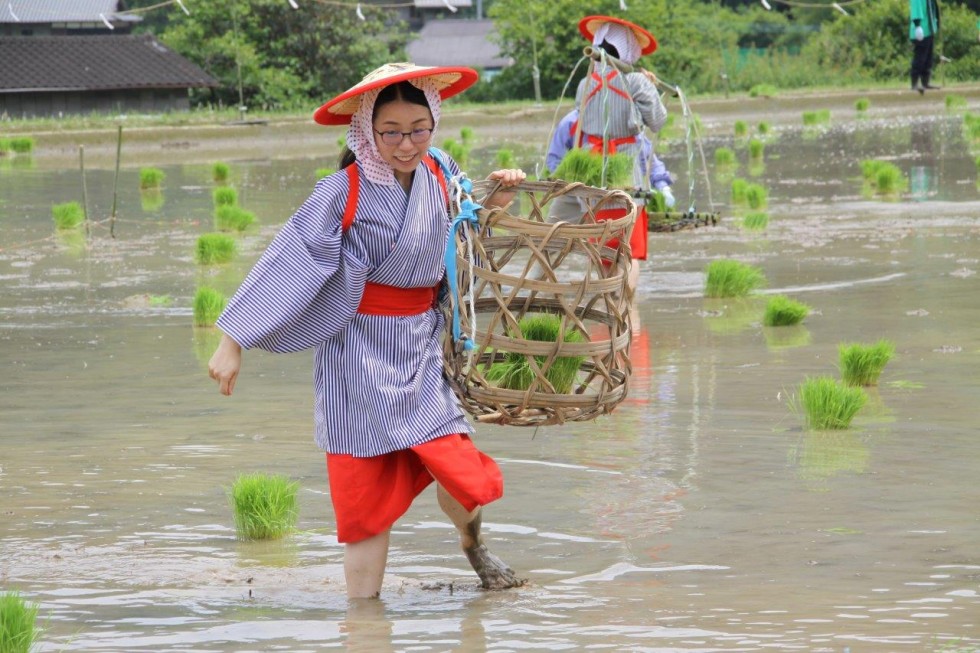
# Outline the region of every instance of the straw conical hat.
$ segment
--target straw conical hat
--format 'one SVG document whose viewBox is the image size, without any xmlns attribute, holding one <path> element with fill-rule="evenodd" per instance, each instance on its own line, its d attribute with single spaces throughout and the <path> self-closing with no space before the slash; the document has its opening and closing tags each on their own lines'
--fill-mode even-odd
<svg viewBox="0 0 980 653">
<path fill-rule="evenodd" d="M 314 114 L 314 120 L 321 125 L 334 125 L 349 124 L 352 116 L 357 110 L 365 92 L 403 81 L 421 78 L 429 78 L 438 90 L 443 100 L 461 92 L 476 82 L 479 76 L 475 70 L 466 67 L 444 66 L 435 67 L 421 66 L 410 63 L 389 63 L 369 73 L 361 82 L 322 105 Z"/>
<path fill-rule="evenodd" d="M 635 24 L 625 20 L 608 16 L 597 15 L 584 17 L 579 23 L 580 32 L 591 42 L 594 38 L 595 33 L 603 23 L 616 23 L 624 26 L 631 30 L 639 43 L 641 50 L 641 55 L 645 55 L 650 54 L 657 49 L 657 42 L 653 35 L 643 28 Z"/>
</svg>

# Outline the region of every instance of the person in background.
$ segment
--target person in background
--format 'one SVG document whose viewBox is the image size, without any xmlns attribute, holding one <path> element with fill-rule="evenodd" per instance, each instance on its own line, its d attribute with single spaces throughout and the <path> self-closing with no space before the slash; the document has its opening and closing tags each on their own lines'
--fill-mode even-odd
<svg viewBox="0 0 980 653">
<path fill-rule="evenodd" d="M 511 569 L 487 549 L 481 533 L 482 507 L 502 496 L 504 482 L 498 465 L 471 442 L 472 428 L 444 375 L 442 353 L 445 319 L 436 302 L 445 276 L 445 256 L 449 226 L 447 178 L 459 174 L 459 167 L 446 153 L 429 147 L 439 123 L 441 101 L 464 90 L 479 79 L 475 70 L 458 67 L 424 67 L 401 63 L 384 65 L 316 111 L 313 118 L 322 125 L 350 125 L 339 171 L 322 179 L 264 252 L 216 323 L 224 333 L 208 367 L 222 394 L 231 395 L 242 367 L 242 350 L 257 347 L 277 353 L 315 348 L 314 408 L 315 440 L 325 454 L 338 540 L 344 544 L 344 569 L 349 599 L 376 598 L 381 591 L 392 527 L 424 489 L 435 480 L 439 505 L 459 531 L 461 548 L 487 590 L 523 585 Z M 483 200 L 485 207 L 505 206 L 526 176 L 519 169 L 493 171 L 487 178 L 498 181 L 499 190 Z"/>
<path fill-rule="evenodd" d="M 936 0 L 910 0 L 909 4 L 910 16 L 909 37 L 913 47 L 913 53 L 910 72 L 912 90 L 924 94 L 925 90 L 941 88 L 930 84 L 930 78 L 934 63 L 934 42 L 940 28 L 940 10 Z"/>
<path fill-rule="evenodd" d="M 673 180 L 664 163 L 653 151 L 653 143 L 642 133 L 637 136 L 638 151 L 636 165 L 645 172 L 650 188 L 660 192 L 663 196 L 668 209 L 673 208 L 676 202 L 671 189 Z M 575 134 L 577 130 L 578 110 L 573 109 L 561 119 L 555 128 L 546 157 L 546 166 L 551 173 L 555 171 L 567 152 L 573 147 Z"/>
</svg>

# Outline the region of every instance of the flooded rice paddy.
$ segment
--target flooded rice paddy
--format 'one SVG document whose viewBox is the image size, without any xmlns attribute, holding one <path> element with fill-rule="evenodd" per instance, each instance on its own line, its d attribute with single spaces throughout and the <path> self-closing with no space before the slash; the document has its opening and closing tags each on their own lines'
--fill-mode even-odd
<svg viewBox="0 0 980 653">
<path fill-rule="evenodd" d="M 88 136 L 43 139 L 34 157 L 0 161 L 0 586 L 40 604 L 40 651 L 449 651 L 584 650 L 673 651 L 980 651 L 980 439 L 976 427 L 980 397 L 980 194 L 971 144 L 964 138 L 961 115 L 946 113 L 938 95 L 912 107 L 874 100 L 868 118 L 857 120 L 851 107 L 835 108 L 831 124 L 803 129 L 800 103 L 774 114 L 740 108 L 704 117 L 706 156 L 719 146 L 734 147 L 741 164 L 727 176 L 712 164 L 695 186 L 698 209 L 722 212 L 719 226 L 652 236 L 638 295 L 642 325 L 633 345 L 632 394 L 613 414 L 593 422 L 538 428 L 478 426 L 477 443 L 502 464 L 506 497 L 486 509 L 486 529 L 495 551 L 531 582 L 522 590 L 481 592 L 430 489 L 396 526 L 382 601 L 347 605 L 322 454 L 312 445 L 311 356 L 249 353 L 233 398 L 220 397 L 205 371 L 217 334 L 192 327 L 191 301 L 199 284 L 230 293 L 336 152 L 336 133 L 276 125 L 224 128 L 229 138 L 173 131 L 141 136 L 124 147 L 114 239 L 104 220 L 85 233 L 52 235 L 51 205 L 82 198 L 76 146 Z M 897 352 L 848 431 L 808 432 L 790 404 L 806 376 L 837 375 L 838 344 L 892 339 Z M 225 493 L 239 472 L 285 473 L 300 483 L 300 532 L 276 544 L 238 542 Z M 239 256 L 227 267 L 198 267 L 192 254 L 197 236 L 212 229 L 210 163 L 228 160 L 241 205 L 261 222 L 239 239 Z M 498 148 L 509 147 L 527 168 L 542 157 L 550 115 L 488 121 L 464 113 L 447 119 L 443 135 L 468 125 L 476 132 L 471 169 L 486 173 Z M 704 266 L 715 258 L 735 258 L 763 268 L 769 284 L 758 296 L 736 301 L 703 298 Z M 88 199 L 93 219 L 110 215 L 114 142 L 89 143 Z M 768 228 L 745 231 L 727 190 L 734 175 L 769 189 Z M 906 173 L 911 186 L 896 200 L 877 198 L 862 190 L 859 161 L 886 158 Z M 761 327 L 765 298 L 778 292 L 814 308 L 801 327 Z M 733 119 L 774 121 L 761 164 L 748 165 L 744 145 L 731 138 Z M 679 138 L 660 145 L 682 203 L 687 203 L 687 151 Z M 138 168 L 156 164 L 168 175 L 161 196 L 139 194 Z"/>
</svg>

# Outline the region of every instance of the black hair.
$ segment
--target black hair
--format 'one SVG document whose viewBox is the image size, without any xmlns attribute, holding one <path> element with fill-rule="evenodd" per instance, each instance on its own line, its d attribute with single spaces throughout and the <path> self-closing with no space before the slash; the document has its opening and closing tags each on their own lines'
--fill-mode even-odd
<svg viewBox="0 0 980 653">
<path fill-rule="evenodd" d="M 620 56 L 617 48 L 606 40 L 604 39 L 599 46 L 602 49 L 609 55 L 618 59 L 620 58 Z"/>
<path fill-rule="evenodd" d="M 431 112 L 431 108 L 423 91 L 406 80 L 384 87 L 380 92 L 374 105 L 372 118 L 376 116 L 379 109 L 389 103 L 399 100 L 425 107 Z M 345 145 L 341 151 L 338 168 L 343 169 L 355 162 L 356 158 L 355 154 Z"/>
</svg>

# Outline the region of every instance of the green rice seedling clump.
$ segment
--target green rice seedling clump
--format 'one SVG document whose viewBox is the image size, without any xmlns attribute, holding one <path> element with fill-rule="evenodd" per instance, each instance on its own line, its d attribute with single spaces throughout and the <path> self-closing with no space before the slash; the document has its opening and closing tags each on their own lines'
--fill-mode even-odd
<svg viewBox="0 0 980 653">
<path fill-rule="evenodd" d="M 255 214 L 237 206 L 227 205 L 220 205 L 215 211 L 215 221 L 216 227 L 219 231 L 228 232 L 240 232 L 244 231 L 256 221 Z"/>
<path fill-rule="evenodd" d="M 855 108 L 857 112 L 861 113 L 865 112 L 869 109 L 870 105 L 870 100 L 867 98 L 860 98 L 855 101 Z"/>
<path fill-rule="evenodd" d="M 463 142 L 456 141 L 455 139 L 447 138 L 442 143 L 442 149 L 453 159 L 458 163 L 461 168 L 465 168 L 469 152 L 469 147 Z"/>
<path fill-rule="evenodd" d="M 765 311 L 763 319 L 763 324 L 770 327 L 783 326 L 790 326 L 798 324 L 810 313 L 810 307 L 804 303 L 798 302 L 787 297 L 780 295 L 769 299 Z"/>
<path fill-rule="evenodd" d="M 290 481 L 286 476 L 256 473 L 239 475 L 229 492 L 238 537 L 243 540 L 278 539 L 294 531 L 298 516 L 297 494 L 298 483 Z"/>
<path fill-rule="evenodd" d="M 227 206 L 237 206 L 238 202 L 238 198 L 237 191 L 231 187 L 217 187 L 212 192 L 213 205 L 216 207 Z"/>
<path fill-rule="evenodd" d="M 715 163 L 720 166 L 730 166 L 736 163 L 736 157 L 735 153 L 732 149 L 725 147 L 720 147 L 715 150 L 714 157 Z"/>
<path fill-rule="evenodd" d="M 748 185 L 745 190 L 745 201 L 750 209 L 757 210 L 765 208 L 768 200 L 768 194 L 766 189 L 763 185 L 753 183 Z"/>
<path fill-rule="evenodd" d="M 33 648 L 37 638 L 36 621 L 39 605 L 26 602 L 17 592 L 5 592 L 0 595 L 0 653 L 28 653 Z"/>
<path fill-rule="evenodd" d="M 818 117 L 815 111 L 805 111 L 802 115 L 802 121 L 805 126 L 812 126 L 818 124 Z"/>
<path fill-rule="evenodd" d="M 12 151 L 12 146 L 9 138 L 0 137 L 0 156 L 8 155 Z"/>
<path fill-rule="evenodd" d="M 742 297 L 757 289 L 765 286 L 766 282 L 764 274 L 760 268 L 731 259 L 720 259 L 710 262 L 706 268 L 706 275 L 705 296 L 711 298 Z"/>
<path fill-rule="evenodd" d="M 603 159 L 601 155 L 584 149 L 574 148 L 568 152 L 554 172 L 555 178 L 571 182 L 579 182 L 594 187 L 614 188 L 627 186 L 632 180 L 633 161 L 628 155 L 620 154 L 614 154 L 606 157 L 605 184 L 602 183 L 603 171 Z"/>
<path fill-rule="evenodd" d="M 223 233 L 210 233 L 199 236 L 196 245 L 196 261 L 202 265 L 223 264 L 231 261 L 236 253 L 236 243 L 232 237 Z"/>
<path fill-rule="evenodd" d="M 980 143 L 980 114 L 976 114 L 966 113 L 963 119 L 963 123 L 966 141 L 976 144 Z"/>
<path fill-rule="evenodd" d="M 194 299 L 193 310 L 195 326 L 206 327 L 210 327 L 214 326 L 218 318 L 227 305 L 227 298 L 219 291 L 210 287 L 203 286 L 197 289 Z"/>
<path fill-rule="evenodd" d="M 156 168 L 148 167 L 140 169 L 140 189 L 144 190 L 151 189 L 157 189 L 161 187 L 166 175 L 163 170 Z"/>
<path fill-rule="evenodd" d="M 954 94 L 949 94 L 945 96 L 945 106 L 948 111 L 954 111 L 960 109 L 966 108 L 968 105 L 966 98 L 960 95 Z"/>
<path fill-rule="evenodd" d="M 731 183 L 731 192 L 733 204 L 744 204 L 746 200 L 746 192 L 749 182 L 742 178 L 734 178 Z"/>
<path fill-rule="evenodd" d="M 525 354 L 507 353 L 503 361 L 492 364 L 486 372 L 486 378 L 502 388 L 524 391 L 528 389 L 537 377 Z M 519 323 L 520 336 L 526 340 L 549 342 L 557 342 L 560 334 L 565 342 L 572 343 L 585 341 L 584 336 L 576 329 L 568 329 L 562 334 L 560 317 L 548 314 L 526 316 Z M 576 378 L 584 356 L 558 356 L 545 373 L 545 377 L 558 394 L 565 394 L 569 392 Z M 547 356 L 534 356 L 534 361 L 540 368 L 545 364 Z M 538 391 L 544 391 L 547 389 L 539 386 Z"/>
<path fill-rule="evenodd" d="M 73 201 L 52 206 L 52 215 L 57 230 L 69 230 L 74 229 L 81 225 L 85 220 L 85 214 L 81 205 L 77 202 Z"/>
<path fill-rule="evenodd" d="M 903 172 L 898 167 L 893 164 L 888 164 L 879 168 L 876 174 L 874 182 L 877 192 L 884 194 L 898 193 L 905 189 L 907 185 L 907 181 Z"/>
<path fill-rule="evenodd" d="M 666 213 L 668 210 L 664 196 L 661 191 L 651 190 L 646 203 L 646 209 L 649 214 L 657 214 Z"/>
<path fill-rule="evenodd" d="M 768 84 L 758 84 L 749 89 L 749 93 L 750 97 L 773 97 L 777 95 L 778 89 L 774 85 Z"/>
<path fill-rule="evenodd" d="M 861 160 L 860 165 L 862 176 L 865 180 L 871 182 L 876 178 L 878 170 L 884 166 L 888 165 L 888 162 L 873 159 Z"/>
<path fill-rule="evenodd" d="M 753 212 L 745 215 L 742 220 L 742 225 L 744 229 L 757 231 L 764 230 L 768 225 L 769 217 L 767 213 L 763 212 Z"/>
<path fill-rule="evenodd" d="M 849 428 L 854 416 L 866 404 L 867 396 L 862 388 L 847 386 L 828 376 L 806 378 L 799 388 L 799 393 L 795 400 L 795 407 L 803 413 L 806 427 L 815 430 L 841 430 Z"/>
<path fill-rule="evenodd" d="M 35 140 L 31 137 L 23 136 L 21 137 L 14 137 L 10 139 L 10 148 L 14 153 L 21 154 L 28 154 L 33 152 L 35 145 Z"/>
<path fill-rule="evenodd" d="M 734 135 L 739 138 L 747 136 L 748 130 L 747 123 L 742 120 L 736 120 L 734 124 Z"/>
<path fill-rule="evenodd" d="M 495 159 L 498 169 L 507 169 L 516 167 L 513 151 L 507 148 L 500 148 L 495 155 Z"/>
<path fill-rule="evenodd" d="M 765 146 L 761 140 L 753 138 L 749 142 L 749 147 L 750 157 L 754 159 L 758 159 L 762 158 L 764 152 Z"/>
<path fill-rule="evenodd" d="M 473 129 L 469 127 L 463 127 L 460 131 L 460 139 L 464 144 L 468 144 L 472 143 L 473 139 L 474 133 Z"/>
<path fill-rule="evenodd" d="M 873 344 L 869 345 L 854 343 L 844 343 L 839 346 L 839 359 L 842 379 L 848 386 L 876 386 L 884 368 L 894 355 L 895 347 L 891 341 L 883 339 Z"/>
<path fill-rule="evenodd" d="M 223 184 L 228 181 L 230 174 L 230 167 L 227 163 L 221 162 L 215 162 L 212 167 L 212 178 L 215 183 Z"/>
<path fill-rule="evenodd" d="M 762 135 L 768 135 L 771 131 L 771 127 L 769 123 L 765 121 L 758 122 L 757 129 L 758 133 Z"/>
</svg>

